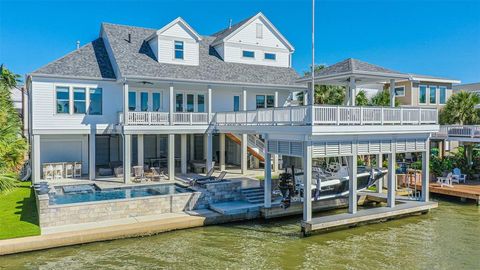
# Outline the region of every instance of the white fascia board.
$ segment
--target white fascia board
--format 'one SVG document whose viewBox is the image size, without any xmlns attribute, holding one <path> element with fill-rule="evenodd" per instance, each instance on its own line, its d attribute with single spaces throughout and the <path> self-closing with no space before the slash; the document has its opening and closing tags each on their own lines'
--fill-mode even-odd
<svg viewBox="0 0 480 270">
<path fill-rule="evenodd" d="M 411 79 L 413 81 L 434 82 L 441 83 L 447 83 L 458 84 L 462 82 L 459 80 L 448 79 L 438 78 L 422 77 L 416 76 L 412 76 Z"/>
<path fill-rule="evenodd" d="M 180 17 L 178 17 L 160 29 L 155 32 L 147 38 L 146 39 L 147 42 L 151 40 L 151 39 L 160 35 L 165 31 L 174 25 L 178 23 L 182 24 L 190 33 L 191 36 L 198 41 L 202 40 L 201 36 L 182 18 Z"/>
<path fill-rule="evenodd" d="M 126 134 L 190 134 L 194 133 L 199 134 L 204 134 L 208 129 L 210 125 L 169 125 L 147 126 L 149 125 L 141 126 L 128 125 L 123 127 L 123 133 Z"/>
<path fill-rule="evenodd" d="M 64 79 L 81 80 L 100 81 L 109 81 L 113 82 L 117 81 L 117 79 L 111 78 L 88 77 L 89 76 L 80 76 L 60 75 L 46 74 L 38 73 L 31 73 L 26 75 L 30 76 L 33 81 L 35 77 L 44 78 L 53 78 Z"/>
</svg>

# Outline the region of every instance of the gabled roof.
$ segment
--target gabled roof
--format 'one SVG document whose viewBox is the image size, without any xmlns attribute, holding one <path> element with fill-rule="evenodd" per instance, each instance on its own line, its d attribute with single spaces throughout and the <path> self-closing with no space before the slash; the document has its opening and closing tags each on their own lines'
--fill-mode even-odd
<svg viewBox="0 0 480 270">
<path fill-rule="evenodd" d="M 406 75 L 399 72 L 395 71 L 376 65 L 375 65 L 352 58 L 348 58 L 348 59 L 327 67 L 319 71 L 315 72 L 315 76 L 322 76 L 335 74 L 346 73 L 356 73 L 367 72 L 384 73 L 393 74 Z"/>
<path fill-rule="evenodd" d="M 120 25 L 103 23 L 102 27 L 111 47 L 114 58 L 121 74 L 128 79 L 137 78 L 146 78 L 162 80 L 175 80 L 203 82 L 233 83 L 263 85 L 271 85 L 295 87 L 302 88 L 295 82 L 299 75 L 291 68 L 256 65 L 227 62 L 223 61 L 211 45 L 216 37 L 202 36 L 202 40 L 199 41 L 199 65 L 195 66 L 161 63 L 156 60 L 154 54 L 146 41 L 156 30 L 152 29 Z M 131 37 L 130 43 L 127 39 L 129 33 Z"/>
<path fill-rule="evenodd" d="M 178 17 L 172 21 L 168 24 L 163 27 L 152 34 L 150 37 L 146 38 L 146 41 L 148 41 L 154 37 L 160 35 L 168 29 L 172 27 L 173 25 L 178 24 L 183 25 L 187 30 L 192 37 L 198 41 L 201 40 L 201 36 L 182 18 L 180 17 Z"/>
<path fill-rule="evenodd" d="M 31 73 L 31 75 L 51 75 L 82 78 L 101 79 L 115 79 L 115 74 L 108 56 L 103 39 L 98 37 L 97 39 L 62 57 L 42 67 Z"/>
<path fill-rule="evenodd" d="M 260 12 L 255 15 L 244 20 L 230 27 L 213 34 L 216 38 L 210 45 L 215 46 L 223 42 L 233 36 L 240 31 L 245 27 L 258 18 L 262 19 L 267 26 L 270 27 L 283 43 L 293 52 L 294 48 L 282 34 L 278 30 L 267 18 L 263 13 Z"/>
</svg>

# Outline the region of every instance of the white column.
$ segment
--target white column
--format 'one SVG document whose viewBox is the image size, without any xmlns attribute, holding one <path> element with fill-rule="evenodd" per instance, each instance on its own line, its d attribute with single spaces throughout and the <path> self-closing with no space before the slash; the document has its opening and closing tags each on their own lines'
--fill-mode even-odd
<svg viewBox="0 0 480 270">
<path fill-rule="evenodd" d="M 422 152 L 422 201 L 427 202 L 429 201 L 429 169 L 430 149 L 430 140 L 426 140 L 426 148 L 424 152 Z"/>
<path fill-rule="evenodd" d="M 187 134 L 181 134 L 181 172 L 182 174 L 186 174 L 187 172 Z"/>
<path fill-rule="evenodd" d="M 219 159 L 220 167 L 220 171 L 224 171 L 225 169 L 225 133 L 220 133 L 219 136 L 219 149 L 220 155 Z"/>
<path fill-rule="evenodd" d="M 264 177 L 264 207 L 266 208 L 270 208 L 271 206 L 271 202 L 272 182 L 271 158 L 271 154 L 265 149 L 264 154 L 265 158 Z"/>
<path fill-rule="evenodd" d="M 208 86 L 207 95 L 207 100 L 208 108 L 207 106 L 208 117 L 208 121 L 210 122 L 212 115 L 212 91 L 211 86 Z"/>
<path fill-rule="evenodd" d="M 378 180 L 376 185 L 376 189 L 377 193 L 382 193 L 383 191 L 383 183 L 384 177 L 383 177 L 379 179 Z M 383 160 L 383 154 L 379 153 L 381 154 L 377 154 L 376 159 L 378 168 L 382 168 Z"/>
<path fill-rule="evenodd" d="M 32 183 L 38 183 L 41 179 L 41 170 L 40 149 L 40 135 L 33 135 L 32 140 L 33 140 L 32 147 Z"/>
<path fill-rule="evenodd" d="M 173 121 L 174 107 L 175 106 L 174 99 L 174 89 L 173 84 L 170 84 L 169 91 L 169 115 L 170 125 L 173 125 Z"/>
<path fill-rule="evenodd" d="M 351 106 L 355 106 L 356 104 L 356 84 L 355 77 L 351 76 L 353 77 L 350 77 L 349 86 L 349 99 L 350 97 L 349 105 Z"/>
<path fill-rule="evenodd" d="M 279 159 L 277 154 L 272 154 L 273 164 L 273 172 L 277 172 L 278 170 L 278 163 Z M 275 91 L 274 106 L 277 107 L 279 106 L 278 95 L 278 91 Z M 265 145 L 266 147 L 266 144 Z"/>
<path fill-rule="evenodd" d="M 193 160 L 195 159 L 195 134 L 190 134 L 190 159 Z"/>
<path fill-rule="evenodd" d="M 129 102 L 128 97 L 129 87 L 127 83 L 125 82 L 123 85 L 123 102 L 124 100 L 123 107 L 123 118 L 124 124 L 128 124 L 128 110 L 129 112 L 128 104 Z"/>
<path fill-rule="evenodd" d="M 243 88 L 242 95 L 242 110 L 245 111 L 247 110 L 247 91 L 244 89 Z"/>
<path fill-rule="evenodd" d="M 390 81 L 390 107 L 395 107 L 395 81 L 396 80 L 392 79 Z"/>
<path fill-rule="evenodd" d="M 127 134 L 124 135 L 123 146 L 123 155 L 124 153 L 123 160 L 124 183 L 126 184 L 129 183 L 130 179 L 131 171 L 131 135 Z"/>
<path fill-rule="evenodd" d="M 142 134 L 138 134 L 137 137 L 137 165 L 139 166 L 143 166 L 144 164 L 144 135 Z"/>
<path fill-rule="evenodd" d="M 304 142 L 303 166 L 304 175 L 303 176 L 303 185 L 304 189 L 303 196 L 303 222 L 307 222 L 311 221 L 312 217 L 312 194 L 311 190 L 312 180 L 312 147 L 310 141 Z"/>
<path fill-rule="evenodd" d="M 246 174 L 247 172 L 247 158 L 248 154 L 247 150 L 248 142 L 248 135 L 246 134 L 241 134 L 241 172 L 242 174 Z"/>
<path fill-rule="evenodd" d="M 351 214 L 355 214 L 357 211 L 357 147 L 356 143 L 355 143 L 352 150 L 353 154 L 352 156 L 347 158 L 348 159 L 349 173 L 349 207 L 348 212 Z"/>
<path fill-rule="evenodd" d="M 346 84 L 345 87 L 345 95 L 343 105 L 348 106 L 350 103 L 350 90 L 351 92 L 349 84 Z"/>
<path fill-rule="evenodd" d="M 387 197 L 387 205 L 392 208 L 395 207 L 395 203 L 396 181 L 396 175 L 395 171 L 396 157 L 396 143 L 394 140 L 394 144 L 392 146 L 392 151 L 388 156 L 388 181 L 387 186 L 388 190 Z"/>
<path fill-rule="evenodd" d="M 212 168 L 213 150 L 213 145 L 212 140 L 213 134 L 209 132 L 206 135 L 205 133 L 206 141 L 206 145 L 205 143 L 206 151 L 206 172 L 207 172 Z"/>
<path fill-rule="evenodd" d="M 168 172 L 169 180 L 172 181 L 175 179 L 175 134 L 168 134 Z"/>
<path fill-rule="evenodd" d="M 278 91 L 275 91 L 274 94 L 274 107 L 278 107 L 279 106 L 278 101 Z"/>
<path fill-rule="evenodd" d="M 96 147 L 95 142 L 96 132 L 96 128 L 92 126 L 91 129 L 89 136 L 89 180 L 94 180 L 96 176 L 96 172 L 95 163 L 96 165 L 95 157 L 95 153 Z"/>
</svg>

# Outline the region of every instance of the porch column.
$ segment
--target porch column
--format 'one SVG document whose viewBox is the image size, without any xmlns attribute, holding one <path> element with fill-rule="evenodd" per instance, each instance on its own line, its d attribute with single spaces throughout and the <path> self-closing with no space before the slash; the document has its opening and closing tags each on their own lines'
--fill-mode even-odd
<svg viewBox="0 0 480 270">
<path fill-rule="evenodd" d="M 170 84 L 169 91 L 169 117 L 170 125 L 173 125 L 174 120 L 173 122 L 174 106 L 175 106 L 174 99 L 174 89 L 173 84 Z"/>
<path fill-rule="evenodd" d="M 190 159 L 193 160 L 195 159 L 195 134 L 191 134 L 189 135 L 190 139 Z"/>
<path fill-rule="evenodd" d="M 129 103 L 128 97 L 129 87 L 127 83 L 125 82 L 124 81 L 123 88 L 123 124 L 128 124 L 128 113 L 129 109 L 128 105 Z"/>
<path fill-rule="evenodd" d="M 392 79 L 390 81 L 390 107 L 395 107 L 395 81 L 396 80 Z"/>
<path fill-rule="evenodd" d="M 278 170 L 278 164 L 279 158 L 277 154 L 272 154 L 273 164 L 272 172 L 277 172 Z M 278 91 L 275 91 L 274 105 L 275 107 L 279 107 L 278 98 Z M 265 148 L 266 146 L 266 139 L 265 141 Z"/>
<path fill-rule="evenodd" d="M 266 147 L 264 153 L 265 158 L 264 175 L 264 207 L 266 208 L 270 208 L 271 206 L 271 201 L 272 185 L 272 181 L 271 158 L 271 154 L 267 151 Z"/>
<path fill-rule="evenodd" d="M 210 123 L 212 115 L 212 91 L 211 86 L 208 86 L 207 95 L 207 100 L 208 108 L 207 106 L 208 118 L 208 123 Z"/>
<path fill-rule="evenodd" d="M 355 106 L 356 104 L 356 83 L 355 78 L 353 75 L 351 78 L 350 76 L 349 87 L 349 93 L 350 91 L 349 99 L 350 97 L 349 105 L 351 106 Z"/>
<path fill-rule="evenodd" d="M 187 172 L 187 134 L 181 134 L 181 172 L 182 174 L 186 174 Z"/>
<path fill-rule="evenodd" d="M 32 183 L 38 183 L 41 179 L 41 170 L 40 149 L 40 135 L 33 135 L 32 140 L 32 158 L 31 156 L 32 164 Z"/>
<path fill-rule="evenodd" d="M 126 134 L 124 135 L 123 146 L 123 168 L 124 182 L 125 184 L 129 183 L 130 179 L 131 171 L 131 136 L 130 134 Z"/>
<path fill-rule="evenodd" d="M 206 150 L 206 172 L 208 172 L 212 167 L 213 151 L 212 147 L 213 145 L 212 140 L 213 134 L 209 132 L 206 135 L 205 133 L 206 142 L 205 146 Z"/>
<path fill-rule="evenodd" d="M 96 146 L 95 142 L 96 134 L 96 128 L 92 125 L 89 136 L 89 180 L 94 180 L 96 176 L 96 172 L 95 163 L 96 165 L 95 156 Z"/>
<path fill-rule="evenodd" d="M 350 87 L 348 83 L 345 86 L 346 92 L 345 90 L 345 95 L 343 104 L 344 106 L 348 106 L 350 101 Z"/>
<path fill-rule="evenodd" d="M 353 154 L 352 156 L 347 158 L 348 162 L 349 170 L 349 207 L 348 212 L 351 214 L 355 214 L 357 211 L 357 147 L 356 143 L 351 146 L 354 146 L 352 150 Z"/>
<path fill-rule="evenodd" d="M 175 134 L 168 134 L 168 176 L 170 181 L 173 181 L 175 178 Z"/>
<path fill-rule="evenodd" d="M 219 149 L 220 155 L 219 159 L 220 167 L 220 171 L 224 171 L 225 169 L 225 133 L 220 133 L 219 136 Z"/>
<path fill-rule="evenodd" d="M 247 158 L 248 154 L 247 150 L 248 144 L 248 134 L 241 134 L 241 172 L 243 175 L 247 173 Z"/>
<path fill-rule="evenodd" d="M 395 166 L 396 162 L 396 143 L 394 140 L 394 144 L 392 146 L 392 151 L 388 156 L 388 181 L 387 186 L 388 190 L 387 197 L 387 206 L 392 208 L 395 207 L 395 202 L 396 180 Z"/>
<path fill-rule="evenodd" d="M 423 202 L 428 202 L 429 200 L 429 170 L 430 150 L 430 140 L 427 140 L 425 150 L 422 154 L 422 198 L 421 198 Z"/>
<path fill-rule="evenodd" d="M 137 137 L 137 165 L 139 166 L 143 166 L 144 164 L 144 135 L 142 134 L 138 134 Z"/>
<path fill-rule="evenodd" d="M 376 185 L 376 189 L 377 193 L 382 193 L 383 191 L 383 183 L 384 177 L 380 178 L 379 178 Z M 379 169 L 382 168 L 383 160 L 383 153 L 382 155 L 381 153 L 376 155 L 377 166 Z"/>
<path fill-rule="evenodd" d="M 312 217 L 312 194 L 311 190 L 312 180 L 312 145 L 310 141 L 304 142 L 303 165 L 304 176 L 303 177 L 303 221 L 307 222 L 311 221 Z"/>
<path fill-rule="evenodd" d="M 242 110 L 245 111 L 247 110 L 247 92 L 243 87 L 242 94 Z"/>
</svg>

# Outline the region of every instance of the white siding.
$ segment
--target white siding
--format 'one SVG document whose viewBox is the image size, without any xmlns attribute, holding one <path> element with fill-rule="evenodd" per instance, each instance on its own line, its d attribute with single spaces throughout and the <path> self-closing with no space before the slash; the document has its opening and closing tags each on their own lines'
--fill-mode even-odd
<svg viewBox="0 0 480 270">
<path fill-rule="evenodd" d="M 221 45 L 218 45 L 214 47 L 217 52 L 221 58 L 222 59 L 224 59 L 224 44 L 219 44 Z"/>
<path fill-rule="evenodd" d="M 122 99 L 123 101 L 122 87 L 120 83 L 109 82 L 76 81 L 45 79 L 34 78 L 32 82 L 32 97 L 33 119 L 33 133 L 43 130 L 57 130 L 60 132 L 71 130 L 79 130 L 83 133 L 88 133 L 92 124 L 96 125 L 97 130 L 102 130 L 112 126 L 118 123 L 118 112 L 123 111 Z M 102 115 L 68 114 L 56 114 L 56 104 L 55 87 L 57 86 L 97 87 L 102 88 L 103 94 Z"/>
<path fill-rule="evenodd" d="M 40 135 L 40 160 L 41 164 L 51 162 L 75 162 L 82 161 L 82 173 L 87 175 L 88 171 L 88 135 Z"/>
</svg>

